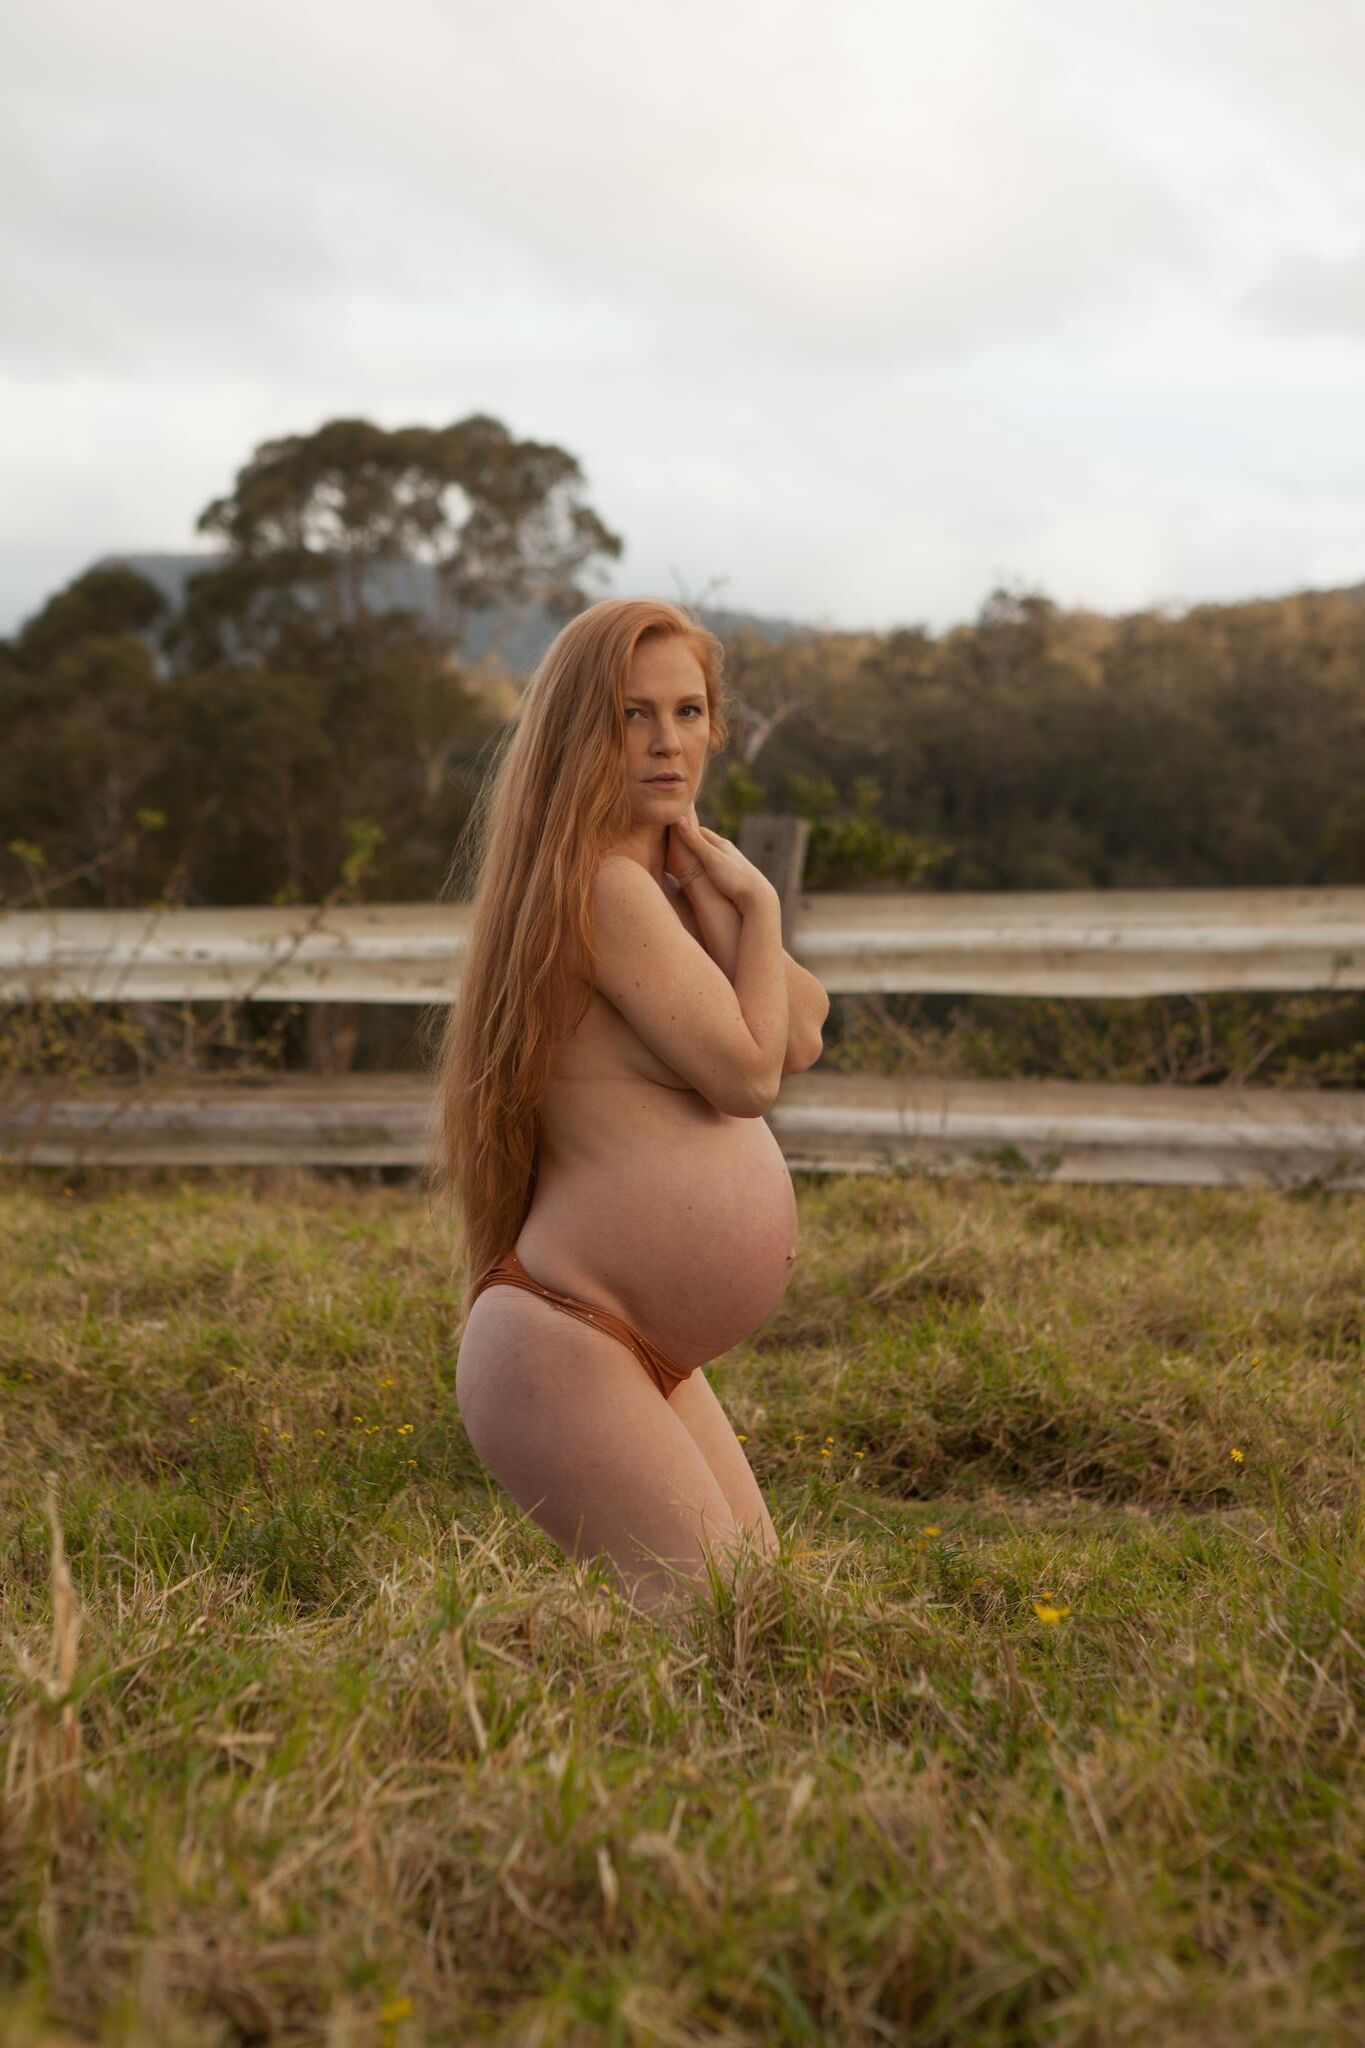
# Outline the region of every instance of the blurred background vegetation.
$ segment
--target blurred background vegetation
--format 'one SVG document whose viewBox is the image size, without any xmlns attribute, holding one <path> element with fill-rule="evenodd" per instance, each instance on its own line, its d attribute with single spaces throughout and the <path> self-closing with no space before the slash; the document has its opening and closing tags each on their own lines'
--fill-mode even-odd
<svg viewBox="0 0 1365 2048">
<path fill-rule="evenodd" d="M 535 659 L 563 620 L 604 593 L 599 579 L 624 546 L 586 502 L 578 461 L 557 446 L 515 440 L 497 420 L 478 414 L 446 428 L 385 430 L 356 419 L 261 445 L 197 522 L 217 554 L 103 560 L 56 593 L 0 649 L 0 906 L 316 904 L 329 896 L 385 902 L 439 898 L 484 768 Z M 795 812 L 812 820 L 805 883 L 813 891 L 1172 889 L 1365 883 L 1365 586 L 1166 614 L 1064 611 L 1040 593 L 992 591 L 974 620 L 936 636 L 917 624 L 885 632 L 832 631 L 695 605 L 723 641 L 738 710 L 730 746 L 709 768 L 701 815 L 731 837 L 749 811 Z M 1071 1002 L 949 996 L 836 999 L 825 1034 L 832 1064 L 1121 1079 L 1365 1084 L 1365 1000 L 1322 993 Z M 412 1011 L 363 1005 L 347 1058 L 363 1068 L 412 1064 Z M 307 1057 L 307 1019 L 276 1004 L 244 1005 L 240 1036 L 276 1035 L 284 1062 Z"/>
</svg>

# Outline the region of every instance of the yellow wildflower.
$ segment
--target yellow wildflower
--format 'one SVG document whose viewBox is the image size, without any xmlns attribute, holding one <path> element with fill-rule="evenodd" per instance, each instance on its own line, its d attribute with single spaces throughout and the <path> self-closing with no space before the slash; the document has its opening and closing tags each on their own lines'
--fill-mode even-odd
<svg viewBox="0 0 1365 2048">
<path fill-rule="evenodd" d="M 1240 1463 L 1244 1462 L 1245 1455 L 1242 1449 L 1238 1447 L 1233 1447 L 1230 1452 L 1230 1457 L 1233 1462 Z"/>
<path fill-rule="evenodd" d="M 1056 1605 L 1034 1601 L 1034 1610 L 1039 1619 L 1046 1624 L 1054 1626 L 1071 1611 L 1069 1605 Z"/>
</svg>

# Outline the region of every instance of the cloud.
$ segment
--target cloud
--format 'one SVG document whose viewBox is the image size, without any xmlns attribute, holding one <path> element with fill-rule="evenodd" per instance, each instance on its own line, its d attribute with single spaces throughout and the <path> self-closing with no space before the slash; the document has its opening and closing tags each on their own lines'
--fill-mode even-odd
<svg viewBox="0 0 1365 2048">
<path fill-rule="evenodd" d="M 265 363 L 303 367 L 310 299 L 340 281 L 341 268 L 306 222 L 281 209 L 278 194 L 253 166 L 234 174 L 231 200 L 208 179 L 185 178 L 183 159 L 162 141 L 82 122 L 62 141 L 20 112 L 0 136 L 0 293 L 6 308 L 0 359 L 21 375 L 47 382 L 64 372 L 96 368 L 136 378 L 162 362 L 194 359 L 204 366 L 240 365 L 244 343 Z"/>
<path fill-rule="evenodd" d="M 394 0 L 306 0 L 205 11 L 160 0 L 9 0 L 0 100 L 0 402 L 8 488 L 0 511 L 0 632 L 98 553 L 187 545 L 196 515 L 261 441 L 343 414 L 432 425 L 483 410 L 581 457 L 595 507 L 627 540 L 621 588 L 723 585 L 727 603 L 848 623 L 966 616 L 995 580 L 1033 580 L 1069 601 L 1124 605 L 1238 589 L 1360 570 L 1342 403 L 1360 408 L 1365 146 L 1355 104 L 1365 65 L 1365 13 L 1350 0 L 1242 0 L 967 0 L 909 7 L 896 0 Z"/>
<path fill-rule="evenodd" d="M 1140 8 L 1121 0 L 1091 0 L 1081 30 L 1158 79 L 1163 103 L 1185 110 L 1182 131 L 1160 138 L 1163 149 L 1185 154 L 1199 198 L 1219 219 L 1224 247 L 1239 257 L 1243 274 L 1233 298 L 1237 312 L 1275 332 L 1365 335 L 1365 127 L 1360 110 L 1365 71 L 1365 11 L 1352 0 L 1302 0 L 1291 11 L 1278 0 L 1146 0 Z"/>
<path fill-rule="evenodd" d="M 1302 251 L 1283 256 L 1269 277 L 1247 294 L 1248 309 L 1263 314 L 1268 322 L 1291 332 L 1334 334 L 1365 339 L 1365 240 L 1349 255 L 1339 260 Z"/>
<path fill-rule="evenodd" d="M 1357 203 L 1365 192 L 1365 140 L 1360 119 L 1361 80 L 1365 77 L 1365 13 L 1351 0 L 1300 0 L 1291 10 L 1279 0 L 1201 0 L 1197 8 L 1182 0 L 1144 0 L 1136 8 L 1127 0 L 1087 0 L 1085 20 L 1109 27 L 1131 50 L 1143 52 L 1171 76 L 1193 79 L 1232 113 L 1256 125 L 1265 153 L 1283 150 L 1349 179 Z"/>
<path fill-rule="evenodd" d="M 299 364 L 310 349 L 347 352 L 346 306 L 358 295 L 448 320 L 505 271 L 525 267 L 560 303 L 691 325 L 710 341 L 839 365 L 936 355 L 1139 292 L 1145 279 L 1198 262 L 1200 238 L 1167 181 L 1112 146 L 1100 115 L 1061 101 L 1051 83 L 1050 46 L 1012 6 L 996 4 L 922 17 L 869 0 L 837 10 L 805 0 L 680 10 L 673 0 L 588 0 L 437 10 L 342 0 L 214 14 L 134 0 L 109 13 L 84 0 L 23 0 L 6 98 L 6 294 L 29 310 L 0 334 L 0 358 L 22 369 L 228 359 Z"/>
</svg>

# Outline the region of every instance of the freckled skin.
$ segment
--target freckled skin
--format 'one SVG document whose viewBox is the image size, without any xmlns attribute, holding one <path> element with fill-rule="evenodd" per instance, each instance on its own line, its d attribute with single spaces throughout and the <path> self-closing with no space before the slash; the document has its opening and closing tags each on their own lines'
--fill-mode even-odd
<svg viewBox="0 0 1365 2048">
<path fill-rule="evenodd" d="M 796 1198 L 782 1152 L 764 1119 L 731 1117 L 718 1111 L 651 1051 L 611 1003 L 594 990 L 588 1012 L 575 1035 L 561 1047 L 542 1108 L 542 1140 L 535 1201 L 517 1243 L 520 1257 L 544 1283 L 608 1304 L 681 1365 L 697 1367 L 726 1351 L 761 1324 L 785 1291 L 796 1249 Z M 619 848 L 648 870 L 697 944 L 702 941 L 690 907 L 665 870 L 665 827 L 696 799 L 705 771 L 709 730 L 703 679 L 697 661 L 678 643 L 645 644 L 637 656 L 626 703 L 625 760 L 633 829 Z M 676 769 L 684 779 L 677 792 L 648 788 L 647 777 Z"/>
<path fill-rule="evenodd" d="M 764 1322 L 786 1290 L 797 1248 L 797 1211 L 791 1178 L 778 1142 L 763 1117 L 733 1117 L 718 1111 L 652 1053 L 610 1003 L 595 992 L 580 1029 L 560 1050 L 543 1109 L 537 1190 L 516 1246 L 527 1267 L 548 1285 L 611 1306 L 680 1365 L 696 1368 L 730 1349 Z"/>
<path fill-rule="evenodd" d="M 520 1504 L 571 1554 L 609 1556 L 624 1587 L 647 1609 L 664 1604 L 674 1580 L 658 1559 L 695 1578 L 704 1546 L 729 1549 L 748 1532 L 770 1553 L 777 1536 L 742 1447 L 701 1368 L 759 1328 L 786 1291 L 797 1249 L 796 1195 L 780 1148 L 765 1120 L 720 1113 L 655 1054 L 596 989 L 580 1026 L 559 1048 L 542 1106 L 536 1194 L 515 1246 L 528 1272 L 545 1285 L 615 1311 L 679 1365 L 694 1369 L 666 1401 L 625 1346 L 517 1288 L 489 1287 L 474 1304 L 458 1359 L 456 1399 L 477 1454 Z M 693 939 L 702 942 L 690 907 L 665 876 L 665 826 L 696 800 L 705 766 L 709 730 L 700 667 L 679 641 L 642 646 L 632 669 L 625 741 L 633 823 L 619 848 L 648 868 Z M 650 788 L 644 778 L 675 767 L 685 778 L 675 793 Z"/>
</svg>

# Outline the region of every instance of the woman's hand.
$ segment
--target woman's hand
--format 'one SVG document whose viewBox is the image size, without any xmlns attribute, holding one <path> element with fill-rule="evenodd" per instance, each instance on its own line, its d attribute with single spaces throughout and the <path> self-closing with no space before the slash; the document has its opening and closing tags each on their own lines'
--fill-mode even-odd
<svg viewBox="0 0 1365 2048">
<path fill-rule="evenodd" d="M 681 818 L 670 823 L 669 848 L 665 866 L 685 888 L 694 880 L 705 878 L 742 912 L 766 894 L 778 901 L 776 890 L 758 868 L 746 858 L 732 842 L 700 825 L 696 817 L 695 804 L 691 804 Z"/>
<path fill-rule="evenodd" d="M 708 879 L 700 854 L 689 851 L 683 831 L 668 830 L 665 875 L 672 879 L 677 895 L 685 900 L 700 944 L 732 983 L 735 971 L 739 941 L 745 914 Z M 695 825 L 695 807 L 689 807 L 689 815 Z"/>
<path fill-rule="evenodd" d="M 667 848 L 664 865 L 665 870 L 684 890 L 705 873 L 699 856 L 686 842 L 683 827 L 690 821 L 693 826 L 697 825 L 695 803 L 690 803 L 680 819 L 671 823 L 667 833 Z"/>
</svg>

